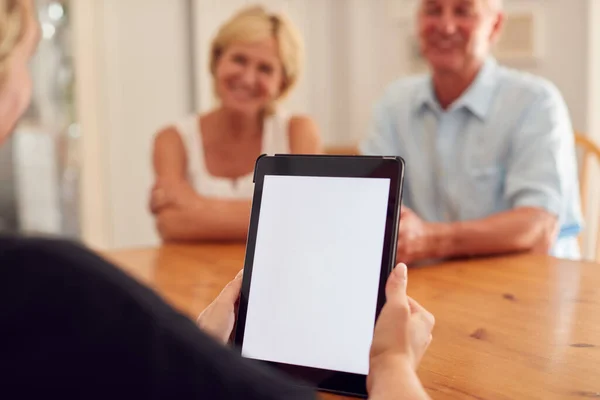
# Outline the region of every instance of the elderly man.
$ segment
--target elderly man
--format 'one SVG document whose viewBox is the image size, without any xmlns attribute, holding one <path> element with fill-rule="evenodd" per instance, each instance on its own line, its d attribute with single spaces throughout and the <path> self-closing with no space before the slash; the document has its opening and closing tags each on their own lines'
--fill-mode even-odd
<svg viewBox="0 0 600 400">
<path fill-rule="evenodd" d="M 519 252 L 536 252 L 571 258 L 580 257 L 576 237 L 581 228 L 581 223 L 573 132 L 567 108 L 558 90 L 546 80 L 500 66 L 489 53 L 500 33 L 504 18 L 501 0 L 421 0 L 418 16 L 418 29 L 421 51 L 430 68 L 430 75 L 399 80 L 391 85 L 375 108 L 371 133 L 361 145 L 362 154 L 401 155 L 407 162 L 407 172 L 398 244 L 398 260 L 409 263 L 424 260 Z"/>
</svg>

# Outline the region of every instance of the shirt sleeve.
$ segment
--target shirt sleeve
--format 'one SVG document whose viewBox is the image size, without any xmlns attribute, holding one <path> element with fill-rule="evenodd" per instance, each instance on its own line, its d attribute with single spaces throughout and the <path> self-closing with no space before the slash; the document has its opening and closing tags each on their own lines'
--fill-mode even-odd
<svg viewBox="0 0 600 400">
<path fill-rule="evenodd" d="M 389 86 L 380 100 L 374 105 L 366 137 L 359 143 L 359 150 L 362 155 L 391 156 L 402 156 L 406 161 L 405 146 L 401 145 L 402 141 L 398 126 L 399 115 L 403 115 L 402 108 L 410 105 L 408 98 L 403 101 L 402 96 L 411 91 L 401 80 Z M 410 180 L 406 174 L 403 188 L 402 201 L 402 205 L 412 208 L 410 184 Z"/>
<path fill-rule="evenodd" d="M 574 144 L 574 136 L 567 108 L 558 90 L 548 84 L 535 100 L 527 111 L 519 129 L 515 130 L 509 155 L 504 196 L 512 207 L 539 207 L 557 216 L 563 224 L 570 213 L 575 215 L 579 205 L 577 174 L 577 167 Z"/>
<path fill-rule="evenodd" d="M 214 341 L 198 329 L 193 322 L 170 307 L 156 294 L 101 258 L 75 244 L 45 240 L 8 240 L 0 238 L 0 317 L 3 323 L 3 338 L 0 348 L 1 359 L 0 370 L 7 388 L 13 384 L 22 398 L 37 398 L 59 393 L 62 399 L 106 399 L 116 396 L 120 398 L 232 399 L 316 399 L 314 392 L 301 387 L 278 371 L 272 370 L 257 362 L 243 358 L 232 350 Z"/>
<path fill-rule="evenodd" d="M 395 141 L 393 114 L 390 109 L 389 94 L 381 99 L 373 108 L 367 136 L 360 142 L 359 149 L 362 155 L 395 155 L 396 150 Z"/>
</svg>

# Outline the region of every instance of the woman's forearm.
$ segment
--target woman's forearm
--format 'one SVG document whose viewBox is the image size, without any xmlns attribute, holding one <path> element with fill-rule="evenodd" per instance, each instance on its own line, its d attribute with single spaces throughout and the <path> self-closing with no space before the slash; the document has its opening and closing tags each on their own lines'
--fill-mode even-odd
<svg viewBox="0 0 600 400">
<path fill-rule="evenodd" d="M 251 205 L 251 201 L 244 200 L 201 199 L 197 206 L 186 208 L 168 207 L 160 211 L 157 215 L 157 228 L 164 241 L 224 240 L 245 240 L 247 236 Z"/>
</svg>

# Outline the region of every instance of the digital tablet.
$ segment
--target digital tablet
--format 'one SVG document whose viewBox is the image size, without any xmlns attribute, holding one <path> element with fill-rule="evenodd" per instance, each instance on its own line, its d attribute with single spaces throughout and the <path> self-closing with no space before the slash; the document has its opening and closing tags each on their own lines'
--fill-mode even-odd
<svg viewBox="0 0 600 400">
<path fill-rule="evenodd" d="M 403 179 L 404 161 L 398 157 L 274 155 L 261 157 L 257 160 L 254 179 L 255 184 L 242 287 L 235 330 L 234 343 L 244 357 L 262 361 L 288 373 L 302 383 L 318 390 L 366 398 L 366 378 L 369 368 L 369 353 L 376 319 L 385 302 L 384 285 L 394 265 Z"/>
</svg>

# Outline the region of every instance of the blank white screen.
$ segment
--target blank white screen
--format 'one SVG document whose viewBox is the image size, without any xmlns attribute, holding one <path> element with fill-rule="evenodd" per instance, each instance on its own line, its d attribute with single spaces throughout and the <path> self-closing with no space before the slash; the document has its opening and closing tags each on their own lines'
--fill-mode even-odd
<svg viewBox="0 0 600 400">
<path fill-rule="evenodd" d="M 275 176 L 265 176 L 260 211 L 242 354 L 249 358 L 361 374 L 368 374 L 369 351 L 373 334 L 384 238 L 390 180 L 381 178 L 354 178 Z"/>
</svg>

